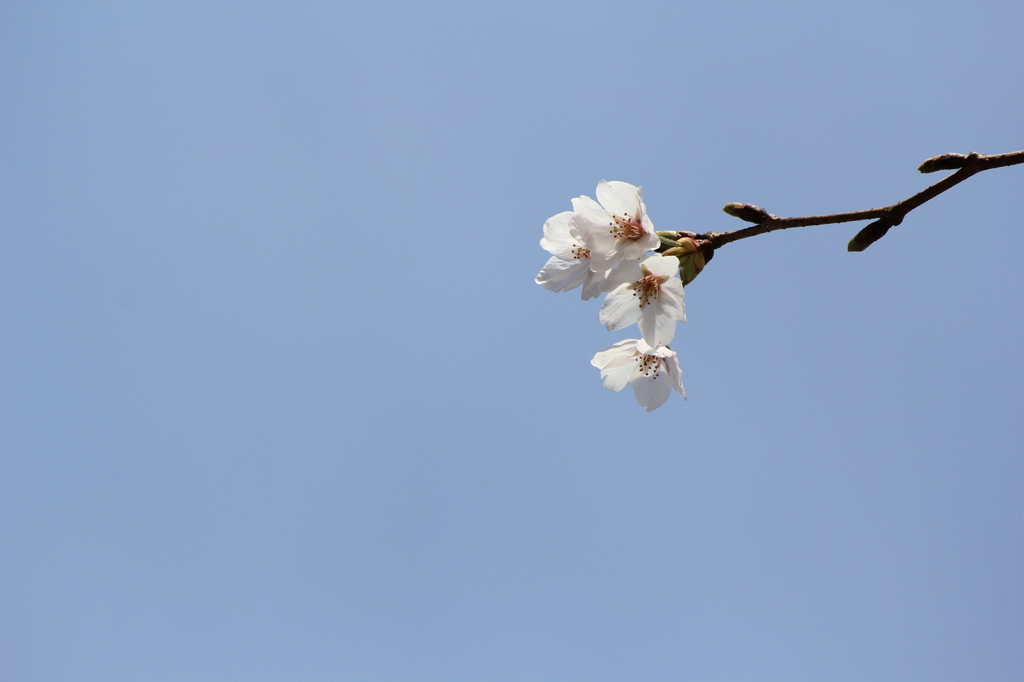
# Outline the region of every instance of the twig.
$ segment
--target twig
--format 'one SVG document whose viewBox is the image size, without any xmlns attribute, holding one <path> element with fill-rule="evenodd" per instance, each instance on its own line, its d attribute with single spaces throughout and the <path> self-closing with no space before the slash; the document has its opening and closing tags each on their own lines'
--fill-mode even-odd
<svg viewBox="0 0 1024 682">
<path fill-rule="evenodd" d="M 939 182 L 906 199 L 888 206 L 857 211 L 815 216 L 780 218 L 759 207 L 748 204 L 729 204 L 724 208 L 727 213 L 758 224 L 742 229 L 725 233 L 712 232 L 696 235 L 699 239 L 708 241 L 715 248 L 746 238 L 779 230 L 806 226 L 830 224 L 875 219 L 847 244 L 850 251 L 862 251 L 886 233 L 890 227 L 900 224 L 907 213 L 975 174 L 988 169 L 1024 163 L 1024 150 L 1015 152 L 993 155 L 983 155 L 973 152 L 967 155 L 955 154 L 945 154 L 927 159 L 919 168 L 920 172 L 927 173 L 943 170 L 958 170 Z"/>
</svg>

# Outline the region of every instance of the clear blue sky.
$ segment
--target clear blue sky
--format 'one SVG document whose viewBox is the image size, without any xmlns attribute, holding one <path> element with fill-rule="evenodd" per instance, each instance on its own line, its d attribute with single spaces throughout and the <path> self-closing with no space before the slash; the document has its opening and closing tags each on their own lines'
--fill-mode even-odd
<svg viewBox="0 0 1024 682">
<path fill-rule="evenodd" d="M 781 216 L 854 210 L 896 202 L 938 179 L 915 172 L 923 159 L 944 152 L 1000 153 L 1024 148 L 1024 3 L 981 3 L 104 3 L 4 2 L 0 12 L 0 678 L 12 681 L 537 681 L 1001 681 L 1024 678 L 1024 371 L 1022 166 L 985 172 L 921 208 L 863 254 L 844 250 L 859 224 L 791 230 L 727 245 L 687 291 L 688 318 L 675 337 L 688 394 L 648 415 L 627 394 L 604 390 L 590 357 L 636 330 L 609 333 L 597 322 L 598 302 L 546 291 L 532 281 L 548 256 L 538 245 L 543 221 L 606 178 L 640 184 L 656 228 L 724 231 L 743 225 L 720 210 L 727 201 L 754 202 Z"/>
</svg>

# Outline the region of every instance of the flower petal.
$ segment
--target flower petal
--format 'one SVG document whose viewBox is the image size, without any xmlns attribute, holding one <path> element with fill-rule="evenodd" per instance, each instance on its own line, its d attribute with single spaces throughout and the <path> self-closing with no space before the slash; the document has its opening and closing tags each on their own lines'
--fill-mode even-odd
<svg viewBox="0 0 1024 682">
<path fill-rule="evenodd" d="M 651 273 L 661 277 L 670 277 L 674 275 L 679 268 L 679 259 L 673 256 L 653 255 L 645 258 L 641 261 L 642 265 L 646 266 Z"/>
<path fill-rule="evenodd" d="M 657 303 L 643 307 L 638 324 L 639 328 L 644 341 L 655 347 L 666 344 L 671 342 L 675 332 L 675 321 L 658 314 Z"/>
<path fill-rule="evenodd" d="M 639 374 L 630 381 L 637 402 L 649 412 L 659 407 L 665 403 L 672 390 L 672 384 L 670 378 L 663 369 L 656 377 Z"/>
<path fill-rule="evenodd" d="M 540 245 L 547 251 L 552 254 L 566 259 L 571 258 L 571 251 L 579 242 L 572 237 L 569 228 L 569 221 L 575 213 L 567 211 L 553 216 L 546 221 L 543 226 L 544 236 L 540 241 Z"/>
<path fill-rule="evenodd" d="M 605 350 L 597 353 L 590 363 L 601 370 L 601 377 L 605 387 L 617 392 L 622 390 L 630 381 L 637 370 L 636 360 L 637 339 L 629 339 L 617 343 Z"/>
<path fill-rule="evenodd" d="M 596 192 L 598 201 L 610 213 L 616 215 L 624 215 L 630 218 L 640 217 L 642 203 L 640 189 L 632 184 L 619 181 L 608 181 L 602 180 L 598 185 Z"/>
<path fill-rule="evenodd" d="M 588 268 L 588 274 L 584 280 L 581 295 L 581 300 L 588 300 L 599 297 L 604 290 L 605 273 L 598 273 Z"/>
<path fill-rule="evenodd" d="M 607 295 L 602 305 L 599 315 L 599 322 L 606 325 L 606 328 L 610 331 L 621 329 L 634 323 L 641 319 L 641 310 L 634 292 L 628 284 L 622 284 Z"/>
<path fill-rule="evenodd" d="M 611 291 L 623 284 L 632 284 L 640 280 L 643 276 L 643 272 L 639 261 L 627 261 L 607 273 L 606 286 L 606 291 Z"/>
<path fill-rule="evenodd" d="M 604 387 L 614 391 L 619 392 L 629 384 L 635 373 L 635 360 L 629 359 L 627 363 L 620 366 L 607 368 L 601 371 L 601 375 Z"/>
<path fill-rule="evenodd" d="M 593 275 L 587 260 L 576 260 L 568 261 L 552 255 L 534 281 L 550 291 L 558 292 L 570 290 L 584 283 L 588 277 Z"/>
<path fill-rule="evenodd" d="M 634 241 L 625 241 L 620 243 L 618 250 L 621 261 L 628 261 L 641 259 L 647 251 L 655 250 L 660 245 L 660 240 L 656 233 L 650 231 L 644 236 Z M 678 263 L 678 259 L 674 259 Z"/>
<path fill-rule="evenodd" d="M 682 395 L 684 399 L 688 399 L 682 382 L 680 365 L 677 357 L 673 356 L 672 358 L 667 358 L 666 361 L 669 371 L 669 376 L 672 382 L 672 388 L 678 393 Z"/>
<path fill-rule="evenodd" d="M 586 196 L 580 196 L 580 197 L 572 199 L 573 210 L 578 213 L 587 210 L 596 210 L 600 211 L 604 210 L 598 202 Z"/>
<path fill-rule="evenodd" d="M 592 365 L 600 369 L 606 368 L 616 357 L 624 353 L 631 354 L 636 350 L 638 339 L 627 339 L 616 343 L 606 349 L 595 354 L 591 362 Z"/>
<path fill-rule="evenodd" d="M 686 322 L 685 303 L 685 291 L 681 281 L 678 278 L 674 277 L 661 284 L 658 301 L 659 300 L 662 308 L 663 314 L 671 318 L 680 322 Z"/>
<path fill-rule="evenodd" d="M 667 314 L 659 314 L 654 316 L 655 322 L 654 328 L 651 335 L 655 340 L 656 344 L 664 345 L 669 343 L 673 340 L 676 329 L 676 319 Z"/>
</svg>

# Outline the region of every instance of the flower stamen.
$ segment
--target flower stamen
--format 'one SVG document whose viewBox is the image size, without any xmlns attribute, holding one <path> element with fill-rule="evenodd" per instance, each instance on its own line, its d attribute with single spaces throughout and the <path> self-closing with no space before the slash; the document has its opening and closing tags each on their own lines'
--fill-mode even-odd
<svg viewBox="0 0 1024 682">
<path fill-rule="evenodd" d="M 644 376 L 656 381 L 662 368 L 663 359 L 653 355 L 642 355 L 638 353 L 635 361 L 640 362 L 639 370 Z M 653 378 L 651 375 L 653 371 Z"/>
<path fill-rule="evenodd" d="M 651 304 L 653 299 L 657 299 L 659 295 L 662 281 L 662 279 L 656 275 L 645 271 L 645 276 L 630 286 L 634 289 L 634 296 L 638 297 L 640 307 Z"/>
<path fill-rule="evenodd" d="M 612 227 L 608 232 L 617 239 L 625 241 L 636 241 L 648 234 L 638 217 L 631 217 L 624 212 L 621 216 L 612 214 L 613 222 L 608 224 Z"/>
</svg>

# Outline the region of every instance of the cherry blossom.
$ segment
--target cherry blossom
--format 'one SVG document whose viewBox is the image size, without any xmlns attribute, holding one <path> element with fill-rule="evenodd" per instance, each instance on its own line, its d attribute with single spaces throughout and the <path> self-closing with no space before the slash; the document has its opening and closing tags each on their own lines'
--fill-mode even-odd
<svg viewBox="0 0 1024 682">
<path fill-rule="evenodd" d="M 629 183 L 601 181 L 597 187 L 597 201 L 583 195 L 572 200 L 573 210 L 557 214 L 546 221 L 541 246 L 552 255 L 534 280 L 549 290 L 559 292 L 581 287 L 581 298 L 587 300 L 607 293 L 599 314 L 600 322 L 610 330 L 617 330 L 638 322 L 642 338 L 622 341 L 595 355 L 590 363 L 599 368 L 605 386 L 617 392 L 631 384 L 637 402 L 649 412 L 660 407 L 674 389 L 685 397 L 677 354 L 666 345 L 674 338 L 676 322 L 686 321 L 682 267 L 691 281 L 707 258 L 697 241 L 687 233 L 669 232 L 663 241 L 647 215 L 640 188 Z M 652 253 L 660 249 L 668 255 Z"/>
<path fill-rule="evenodd" d="M 581 299 L 586 300 L 597 297 L 602 292 L 601 285 L 605 277 L 605 273 L 592 270 L 590 264 L 590 251 L 583 240 L 574 238 L 570 233 L 569 223 L 571 218 L 576 215 L 575 211 L 567 211 L 555 215 L 544 223 L 544 235 L 540 243 L 552 256 L 534 280 L 547 289 L 556 292 L 571 290 L 582 285 Z M 574 208 L 589 207 L 588 200 L 591 204 L 598 205 L 592 200 L 582 197 L 573 201 Z"/>
<path fill-rule="evenodd" d="M 605 387 L 617 392 L 622 390 L 628 384 L 632 386 L 637 402 L 649 412 L 664 404 L 673 390 L 686 397 L 676 352 L 665 346 L 653 347 L 642 339 L 626 339 L 595 355 L 590 364 L 601 370 L 601 377 Z"/>
<path fill-rule="evenodd" d="M 638 321 L 644 340 L 653 347 L 670 343 L 674 337 L 676 321 L 685 322 L 684 289 L 681 281 L 675 275 L 680 263 L 676 257 L 655 255 L 640 261 L 630 261 L 622 264 L 608 275 L 603 287 L 610 292 L 601 306 L 599 320 L 610 331 L 618 330 Z"/>
<path fill-rule="evenodd" d="M 570 231 L 573 237 L 590 247 L 590 267 L 596 272 L 605 272 L 625 261 L 638 260 L 646 252 L 657 248 L 660 242 L 642 199 L 642 192 L 639 187 L 623 182 L 602 180 L 597 187 L 596 193 L 599 204 L 586 197 L 579 198 L 586 201 L 586 206 L 581 205 L 570 221 Z"/>
</svg>

